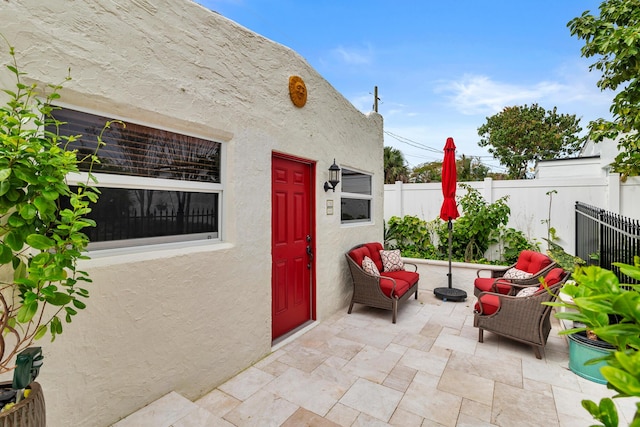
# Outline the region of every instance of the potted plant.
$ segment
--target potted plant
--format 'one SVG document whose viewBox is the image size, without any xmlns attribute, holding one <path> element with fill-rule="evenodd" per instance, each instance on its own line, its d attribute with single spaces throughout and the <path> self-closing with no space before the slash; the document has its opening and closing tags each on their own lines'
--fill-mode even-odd
<svg viewBox="0 0 640 427">
<path fill-rule="evenodd" d="M 605 362 L 600 371 L 609 388 L 618 391 L 617 397 L 640 396 L 640 330 L 640 285 L 621 284 L 616 276 L 612 271 L 596 266 L 577 267 L 573 274 L 574 284 L 566 284 L 562 291 L 571 297 L 571 302 L 556 302 L 549 305 L 571 308 L 573 310 L 555 313 L 557 318 L 576 322 L 582 326 L 562 331 L 561 334 L 574 334 L 591 330 L 601 340 L 612 345 L 612 350 L 604 355 L 587 363 Z M 586 400 L 581 403 L 592 415 L 606 427 L 618 426 L 618 414 L 612 399 L 604 398 L 598 403 Z M 640 257 L 636 256 L 633 265 L 614 263 L 624 275 L 640 281 Z M 632 425 L 640 425 L 640 408 L 636 413 Z"/>
<path fill-rule="evenodd" d="M 49 334 L 52 342 L 63 330 L 63 322 L 70 323 L 79 310 L 84 310 L 89 293 L 84 284 L 91 282 L 88 273 L 77 268 L 78 261 L 87 257 L 83 254 L 89 241 L 82 229 L 96 224 L 85 216 L 91 211 L 90 205 L 98 200 L 98 190 L 88 185 L 79 185 L 77 191 L 72 191 L 66 181 L 68 174 L 78 172 L 78 164 L 82 161 L 97 162 L 96 152 L 86 158 L 78 158 L 77 152 L 65 150 L 65 145 L 75 137 L 61 137 L 56 130 L 59 123 L 54 119 L 52 102 L 59 98 L 60 85 L 47 85 L 48 95 L 36 84 L 25 84 L 24 73 L 19 70 L 13 47 L 9 46 L 9 63 L 2 72 L 8 72 L 16 84 L 11 88 L 3 88 L 3 102 L 0 106 L 0 327 L 3 332 L 0 336 L 0 374 L 14 370 L 16 355 L 28 348 L 36 340 Z M 12 425 L 26 425 L 27 419 L 20 420 L 19 409 L 29 400 L 39 401 L 44 411 L 44 398 L 33 395 L 42 392 L 36 383 L 30 397 L 8 411 L 0 412 L 0 417 L 12 417 Z M 36 364 L 41 364 L 41 357 L 36 357 Z M 44 413 L 37 418 L 44 423 Z"/>
</svg>

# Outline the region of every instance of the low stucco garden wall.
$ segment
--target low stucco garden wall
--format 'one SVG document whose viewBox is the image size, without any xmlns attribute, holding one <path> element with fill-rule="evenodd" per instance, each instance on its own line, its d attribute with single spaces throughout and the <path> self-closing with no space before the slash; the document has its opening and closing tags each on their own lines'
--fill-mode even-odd
<svg viewBox="0 0 640 427">
<path fill-rule="evenodd" d="M 444 287 L 448 287 L 449 261 L 432 260 L 409 258 L 403 258 L 404 262 L 416 264 L 420 275 L 419 288 L 419 292 L 428 292 L 432 293 L 435 288 Z M 467 292 L 467 301 L 473 300 L 473 286 L 474 280 L 477 276 L 478 269 L 503 269 L 505 266 L 500 266 L 470 263 L 451 262 L 452 282 L 452 287 L 463 290 Z M 482 272 L 483 277 L 489 277 L 490 273 Z"/>
</svg>

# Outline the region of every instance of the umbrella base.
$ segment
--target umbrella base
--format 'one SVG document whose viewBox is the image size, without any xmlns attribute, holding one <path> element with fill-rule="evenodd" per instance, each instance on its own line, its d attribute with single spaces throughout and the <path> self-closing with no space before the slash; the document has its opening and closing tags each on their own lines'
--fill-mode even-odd
<svg viewBox="0 0 640 427">
<path fill-rule="evenodd" d="M 434 288 L 434 295 L 444 301 L 452 301 L 456 302 L 463 301 L 467 298 L 467 293 L 463 290 L 458 289 L 454 288 L 444 287 Z"/>
</svg>

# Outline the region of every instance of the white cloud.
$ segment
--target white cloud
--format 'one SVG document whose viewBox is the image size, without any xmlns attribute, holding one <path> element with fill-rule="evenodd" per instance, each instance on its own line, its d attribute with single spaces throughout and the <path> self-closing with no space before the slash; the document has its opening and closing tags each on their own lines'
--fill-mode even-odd
<svg viewBox="0 0 640 427">
<path fill-rule="evenodd" d="M 495 114 L 507 106 L 536 102 L 567 90 L 565 86 L 556 82 L 541 82 L 531 86 L 526 86 L 494 81 L 486 76 L 465 75 L 462 79 L 455 81 L 443 82 L 436 87 L 436 93 L 444 93 L 450 104 L 461 113 L 466 115 L 489 114 Z"/>
<path fill-rule="evenodd" d="M 606 114 L 612 98 L 612 93 L 602 93 L 596 85 L 597 76 L 588 72 L 587 67 L 581 63 L 564 64 L 550 79 L 527 85 L 510 82 L 497 81 L 487 76 L 481 75 L 466 75 L 457 80 L 439 82 L 433 90 L 437 93 L 442 94 L 448 104 L 462 114 L 467 115 L 492 115 L 501 111 L 508 106 L 538 103 L 542 107 L 549 109 L 556 105 L 561 113 L 591 116 Z"/>
<path fill-rule="evenodd" d="M 371 46 L 367 46 L 363 49 L 355 48 L 348 48 L 341 46 L 333 49 L 331 53 L 341 59 L 344 63 L 352 65 L 366 65 L 372 63 L 374 54 Z"/>
</svg>

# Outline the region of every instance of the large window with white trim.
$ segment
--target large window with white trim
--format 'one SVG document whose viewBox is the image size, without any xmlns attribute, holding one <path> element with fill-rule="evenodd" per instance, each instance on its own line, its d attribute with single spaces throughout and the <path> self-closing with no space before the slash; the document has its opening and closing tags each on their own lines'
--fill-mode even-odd
<svg viewBox="0 0 640 427">
<path fill-rule="evenodd" d="M 179 241 L 220 238 L 220 217 L 222 197 L 221 168 L 221 143 L 193 136 L 131 123 L 114 123 L 103 131 L 107 118 L 66 108 L 54 110 L 54 117 L 62 123 L 58 128 L 61 135 L 82 135 L 68 144 L 68 149 L 77 149 L 80 157 L 95 151 L 100 134 L 105 145 L 98 150 L 99 163 L 92 166 L 101 194 L 89 217 L 96 221 L 97 227 L 84 230 L 91 240 L 90 249 L 123 247 Z M 86 179 L 89 163 L 80 164 L 81 173 L 77 178 L 76 185 Z"/>
<path fill-rule="evenodd" d="M 341 170 L 341 221 L 343 224 L 363 222 L 367 222 L 371 221 L 372 192 L 372 175 L 345 168 Z"/>
</svg>

